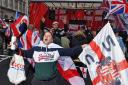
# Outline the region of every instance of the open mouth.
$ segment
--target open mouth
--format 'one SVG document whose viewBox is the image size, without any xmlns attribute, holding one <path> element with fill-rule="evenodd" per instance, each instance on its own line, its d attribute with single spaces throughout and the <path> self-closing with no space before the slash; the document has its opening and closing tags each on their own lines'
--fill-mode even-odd
<svg viewBox="0 0 128 85">
<path fill-rule="evenodd" d="M 46 42 L 48 39 L 45 39 Z"/>
</svg>

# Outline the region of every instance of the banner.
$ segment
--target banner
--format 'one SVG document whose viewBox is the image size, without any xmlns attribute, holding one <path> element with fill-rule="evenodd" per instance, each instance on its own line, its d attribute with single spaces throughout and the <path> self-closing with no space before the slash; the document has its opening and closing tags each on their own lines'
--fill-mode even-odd
<svg viewBox="0 0 128 85">
<path fill-rule="evenodd" d="M 79 25 L 71 24 L 69 24 L 69 32 L 75 32 L 79 30 Z"/>
<path fill-rule="evenodd" d="M 91 42 L 91 43 L 84 48 L 82 53 L 80 54 L 79 58 L 83 63 L 87 65 L 88 69 L 93 85 L 127 85 L 128 83 L 128 64 L 123 53 L 115 36 L 110 25 L 110 23 L 107 23 L 101 30 L 97 35 Z"/>
</svg>

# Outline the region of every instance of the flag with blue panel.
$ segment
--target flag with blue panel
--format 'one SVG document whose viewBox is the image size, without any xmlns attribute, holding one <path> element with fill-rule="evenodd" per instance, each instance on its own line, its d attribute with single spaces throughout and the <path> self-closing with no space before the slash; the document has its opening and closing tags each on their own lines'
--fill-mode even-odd
<svg viewBox="0 0 128 85">
<path fill-rule="evenodd" d="M 108 0 L 110 5 L 110 8 L 109 13 L 112 14 L 117 14 L 128 13 L 128 0 Z"/>
</svg>

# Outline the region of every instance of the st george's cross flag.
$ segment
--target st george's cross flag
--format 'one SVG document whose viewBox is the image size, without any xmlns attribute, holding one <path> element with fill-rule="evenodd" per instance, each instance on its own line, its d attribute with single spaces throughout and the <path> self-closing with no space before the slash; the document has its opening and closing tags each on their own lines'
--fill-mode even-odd
<svg viewBox="0 0 128 85">
<path fill-rule="evenodd" d="M 66 56 L 62 56 L 64 57 L 60 57 L 58 61 L 58 65 L 57 66 L 58 70 L 64 79 L 68 81 L 71 85 L 85 85 L 84 79 L 81 77 L 80 78 L 80 74 L 79 74 L 75 65 L 72 59 L 70 58 L 72 57 Z"/>
<path fill-rule="evenodd" d="M 110 23 L 107 23 L 101 30 L 97 35 L 90 43 L 90 44 L 86 46 L 83 50 L 84 51 L 80 54 L 79 58 L 83 63 L 87 65 L 90 76 L 93 83 L 93 85 L 127 85 L 128 83 L 128 64 L 123 53 L 115 36 L 110 25 Z"/>
</svg>

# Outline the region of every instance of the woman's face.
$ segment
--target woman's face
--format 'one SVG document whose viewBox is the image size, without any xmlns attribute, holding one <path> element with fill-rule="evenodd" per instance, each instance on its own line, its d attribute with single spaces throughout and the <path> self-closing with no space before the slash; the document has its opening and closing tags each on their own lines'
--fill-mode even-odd
<svg viewBox="0 0 128 85">
<path fill-rule="evenodd" d="M 50 45 L 48 44 L 53 43 L 53 38 L 51 33 L 49 32 L 47 32 L 44 34 L 43 41 L 46 45 Z"/>
</svg>

